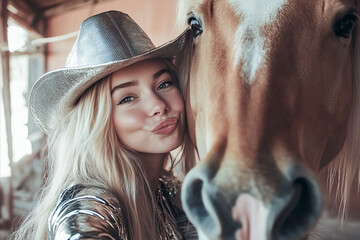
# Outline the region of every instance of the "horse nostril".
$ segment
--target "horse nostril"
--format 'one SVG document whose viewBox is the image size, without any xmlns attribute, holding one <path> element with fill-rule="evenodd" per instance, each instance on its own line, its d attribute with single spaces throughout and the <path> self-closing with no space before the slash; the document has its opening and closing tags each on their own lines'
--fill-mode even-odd
<svg viewBox="0 0 360 240">
<path fill-rule="evenodd" d="M 274 239 L 297 239 L 303 236 L 304 232 L 306 232 L 314 225 L 317 220 L 321 210 L 321 198 L 318 191 L 316 183 L 313 183 L 312 181 L 305 178 L 299 178 L 294 180 L 293 185 L 295 193 L 290 202 L 285 208 L 279 215 L 275 223 L 272 234 Z"/>
<path fill-rule="evenodd" d="M 207 194 L 202 194 L 205 192 L 204 187 L 204 181 L 199 178 L 192 178 L 191 171 L 186 178 L 182 187 L 182 202 L 184 210 L 189 219 L 195 226 L 199 226 L 200 228 L 197 227 L 198 233 L 200 229 L 207 234 L 205 235 L 215 236 L 219 235 L 220 231 L 220 225 L 217 219 L 214 208 L 211 203 Z"/>
</svg>

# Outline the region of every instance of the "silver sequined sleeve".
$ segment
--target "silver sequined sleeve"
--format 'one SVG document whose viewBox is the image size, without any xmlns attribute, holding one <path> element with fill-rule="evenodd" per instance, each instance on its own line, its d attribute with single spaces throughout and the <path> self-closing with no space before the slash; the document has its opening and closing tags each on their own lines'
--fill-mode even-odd
<svg viewBox="0 0 360 240">
<path fill-rule="evenodd" d="M 65 240 L 69 239 L 73 240 L 80 239 L 104 239 L 108 240 L 127 239 L 127 232 L 124 220 L 118 200 L 110 193 L 100 188 L 90 187 L 85 187 L 81 185 L 74 185 L 74 186 L 67 188 L 62 194 L 57 205 L 52 213 L 51 213 L 48 224 L 48 240 Z"/>
</svg>

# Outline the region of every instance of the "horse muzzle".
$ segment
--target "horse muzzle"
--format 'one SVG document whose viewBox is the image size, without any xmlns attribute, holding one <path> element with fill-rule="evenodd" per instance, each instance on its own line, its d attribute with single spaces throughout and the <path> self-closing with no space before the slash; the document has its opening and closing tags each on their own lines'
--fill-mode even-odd
<svg viewBox="0 0 360 240">
<path fill-rule="evenodd" d="M 182 201 L 185 212 L 198 231 L 199 239 L 254 240 L 293 240 L 303 238 L 317 221 L 320 215 L 322 206 L 320 190 L 315 180 L 300 164 L 290 163 L 275 177 L 273 172 L 270 174 L 258 173 L 259 175 L 253 173 L 257 171 L 240 171 L 234 168 L 229 168 L 223 174 L 224 166 L 217 172 L 203 161 L 200 165 L 191 170 L 185 178 L 182 189 Z M 262 179 L 261 184 L 252 181 L 256 179 Z"/>
</svg>

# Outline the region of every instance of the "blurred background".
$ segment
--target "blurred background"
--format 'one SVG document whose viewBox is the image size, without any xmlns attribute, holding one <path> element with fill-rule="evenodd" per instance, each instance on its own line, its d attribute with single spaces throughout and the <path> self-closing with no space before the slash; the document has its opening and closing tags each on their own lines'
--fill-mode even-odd
<svg viewBox="0 0 360 240">
<path fill-rule="evenodd" d="M 7 239 L 9 235 L 30 209 L 38 191 L 41 187 L 43 176 L 47 173 L 42 160 L 46 154 L 44 150 L 45 136 L 33 122 L 28 110 L 28 98 L 32 85 L 45 72 L 64 67 L 67 56 L 76 38 L 81 22 L 89 16 L 108 10 L 119 10 L 128 14 L 145 30 L 156 46 L 160 45 L 176 37 L 180 31 L 175 26 L 176 0 L 1 0 L 0 39 L 1 60 L 0 79 L 0 197 L 0 240 Z"/>
</svg>

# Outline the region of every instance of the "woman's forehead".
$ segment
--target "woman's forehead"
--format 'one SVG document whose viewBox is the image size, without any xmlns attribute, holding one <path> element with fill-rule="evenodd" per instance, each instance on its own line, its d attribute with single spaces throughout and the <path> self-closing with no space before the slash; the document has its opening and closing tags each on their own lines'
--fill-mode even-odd
<svg viewBox="0 0 360 240">
<path fill-rule="evenodd" d="M 152 60 L 147 60 L 136 63 L 119 70 L 111 74 L 110 78 L 111 80 L 111 89 L 115 88 L 117 85 L 132 82 L 136 82 L 141 81 L 144 79 L 155 79 L 165 73 L 169 73 L 170 75 L 169 69 L 167 65 L 163 59 L 150 59 Z"/>
<path fill-rule="evenodd" d="M 139 62 L 136 63 L 121 69 L 111 74 L 111 79 L 121 79 L 123 78 L 127 79 L 131 78 L 144 76 L 149 75 L 153 75 L 161 69 L 168 69 L 167 65 L 166 65 L 164 60 L 158 59 L 154 59 L 150 60 L 147 60 Z"/>
</svg>

